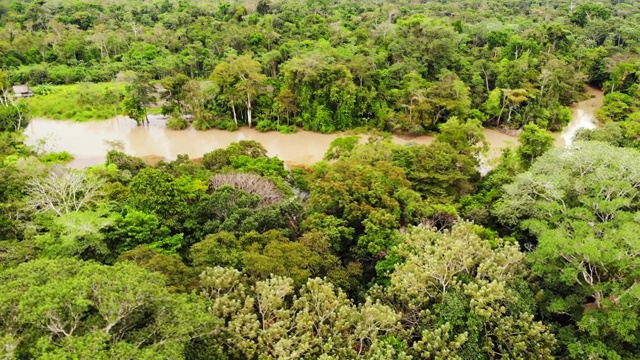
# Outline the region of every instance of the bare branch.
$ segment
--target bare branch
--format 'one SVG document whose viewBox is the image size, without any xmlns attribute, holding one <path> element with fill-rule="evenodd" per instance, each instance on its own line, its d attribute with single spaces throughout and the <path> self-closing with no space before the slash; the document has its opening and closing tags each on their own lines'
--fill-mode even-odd
<svg viewBox="0 0 640 360">
<path fill-rule="evenodd" d="M 267 206 L 282 201 L 283 199 L 282 195 L 273 182 L 256 174 L 250 173 L 228 173 L 224 174 L 218 174 L 211 178 L 210 183 L 212 188 L 215 189 L 225 185 L 230 185 L 236 188 L 236 189 L 244 191 L 250 194 L 259 196 L 261 200 L 261 206 Z"/>
<path fill-rule="evenodd" d="M 61 167 L 57 167 L 52 169 L 47 177 L 34 179 L 28 182 L 26 188 L 30 196 L 27 205 L 36 212 L 54 211 L 59 216 L 72 212 L 79 211 L 94 203 L 102 195 L 101 189 L 104 182 L 99 179 L 87 176 L 84 172 L 72 170 Z"/>
</svg>

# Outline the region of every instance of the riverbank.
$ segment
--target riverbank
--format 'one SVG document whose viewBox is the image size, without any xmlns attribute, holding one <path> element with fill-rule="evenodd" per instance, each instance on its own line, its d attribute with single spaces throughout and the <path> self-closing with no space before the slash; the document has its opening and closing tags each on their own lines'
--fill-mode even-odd
<svg viewBox="0 0 640 360">
<path fill-rule="evenodd" d="M 314 164 L 322 159 L 331 142 L 337 138 L 351 133 L 324 134 L 301 130 L 294 134 L 285 134 L 277 132 L 261 132 L 253 128 L 243 127 L 233 132 L 218 130 L 199 131 L 192 129 L 178 131 L 167 129 L 164 117 L 152 114 L 149 126 L 137 126 L 133 120 L 123 116 L 117 116 L 107 120 L 92 122 L 79 122 L 39 118 L 33 119 L 25 132 L 28 138 L 27 142 L 32 145 L 44 139 L 48 151 L 69 151 L 75 158 L 68 166 L 79 168 L 103 163 L 109 148 L 105 141 L 118 141 L 122 143 L 126 153 L 134 156 L 151 159 L 156 162 L 160 159 L 172 160 L 181 154 L 186 154 L 191 158 L 200 158 L 206 153 L 219 148 L 226 148 L 229 144 L 242 140 L 254 140 L 259 142 L 267 149 L 269 156 L 278 156 L 290 167 Z M 603 95 L 599 89 L 588 88 L 591 98 L 572 106 L 572 121 L 561 133 L 556 135 L 558 147 L 566 145 L 578 129 L 583 128 L 595 127 L 595 111 L 602 105 Z M 483 129 L 490 148 L 487 158 L 491 160 L 500 156 L 502 149 L 517 144 L 517 137 L 492 129 Z M 398 135 L 392 135 L 392 141 L 401 144 L 414 143 L 428 145 L 434 140 L 434 136 L 428 135 L 411 137 Z M 359 134 L 365 141 L 371 134 Z"/>
</svg>

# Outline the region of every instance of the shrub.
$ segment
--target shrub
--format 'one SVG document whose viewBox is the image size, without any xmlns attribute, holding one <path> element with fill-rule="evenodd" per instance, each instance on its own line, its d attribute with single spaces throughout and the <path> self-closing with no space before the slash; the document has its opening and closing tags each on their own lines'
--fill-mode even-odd
<svg viewBox="0 0 640 360">
<path fill-rule="evenodd" d="M 62 164 L 67 163 L 75 158 L 67 151 L 63 151 L 61 152 L 54 152 L 48 153 L 42 156 L 40 159 L 43 163 L 48 164 Z"/>
<path fill-rule="evenodd" d="M 298 132 L 298 128 L 294 125 L 289 126 L 283 125 L 281 125 L 277 127 L 277 129 L 280 133 L 287 134 L 297 133 Z"/>
<path fill-rule="evenodd" d="M 169 128 L 173 130 L 183 130 L 188 129 L 190 125 L 188 121 L 181 116 L 171 116 L 165 125 Z"/>
<path fill-rule="evenodd" d="M 217 128 L 216 124 L 218 121 L 210 114 L 206 113 L 199 116 L 196 116 L 193 121 L 193 126 L 196 130 L 205 131 L 211 129 L 215 127 Z"/>
<path fill-rule="evenodd" d="M 259 121 L 255 129 L 261 132 L 267 132 L 272 131 L 277 129 L 277 125 L 272 122 L 267 120 L 263 121 Z"/>
<path fill-rule="evenodd" d="M 56 89 L 53 85 L 49 84 L 43 84 L 35 86 L 31 89 L 35 95 L 48 95 L 53 93 L 57 90 Z"/>
</svg>

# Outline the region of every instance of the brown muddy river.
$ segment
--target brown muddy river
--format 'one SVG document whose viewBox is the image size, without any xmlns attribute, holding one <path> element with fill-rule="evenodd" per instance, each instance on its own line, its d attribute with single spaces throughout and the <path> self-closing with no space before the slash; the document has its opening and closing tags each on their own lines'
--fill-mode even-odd
<svg viewBox="0 0 640 360">
<path fill-rule="evenodd" d="M 302 130 L 294 134 L 283 134 L 276 132 L 264 133 L 245 127 L 233 132 L 219 130 L 199 131 L 192 129 L 181 131 L 171 130 L 165 127 L 165 121 L 160 117 L 153 118 L 149 126 L 136 126 L 135 121 L 125 117 L 117 117 L 109 120 L 86 122 L 82 122 L 40 119 L 33 119 L 25 131 L 28 144 L 42 144 L 44 149 L 50 151 L 69 151 L 75 158 L 68 166 L 79 168 L 104 163 L 106 153 L 110 148 L 104 141 L 120 141 L 124 146 L 124 151 L 128 154 L 140 157 L 161 157 L 172 161 L 178 154 L 187 154 L 191 158 L 197 158 L 215 149 L 227 147 L 230 143 L 242 140 L 254 140 L 259 142 L 267 149 L 270 156 L 277 156 L 288 165 L 309 165 L 321 160 L 332 140 L 345 134 L 321 134 Z M 559 144 L 566 143 L 566 139 L 573 135 L 578 128 L 595 126 L 593 113 L 602 104 L 602 93 L 594 89 L 589 89 L 595 98 L 576 104 L 573 109 L 573 121 L 558 138 Z M 489 159 L 498 156 L 502 148 L 517 142 L 517 138 L 486 128 L 484 132 L 491 148 Z M 402 144 L 413 142 L 421 144 L 428 144 L 433 140 L 433 136 L 405 137 L 393 136 L 393 141 Z"/>
<path fill-rule="evenodd" d="M 25 131 L 28 137 L 27 143 L 32 144 L 45 140 L 44 148 L 49 151 L 68 151 L 76 158 L 68 165 L 77 168 L 103 163 L 109 147 L 104 141 L 121 141 L 127 154 L 142 157 L 160 157 L 173 160 L 180 154 L 187 154 L 191 158 L 199 158 L 204 154 L 218 148 L 224 148 L 233 142 L 244 140 L 254 140 L 259 142 L 267 149 L 270 156 L 277 156 L 289 165 L 311 165 L 322 159 L 331 142 L 344 134 L 322 134 L 301 130 L 294 134 L 284 134 L 276 132 L 264 133 L 244 127 L 234 132 L 219 130 L 199 131 L 192 129 L 181 131 L 175 131 L 165 127 L 165 121 L 158 117 L 151 119 L 150 126 L 137 126 L 134 121 L 125 117 L 118 117 L 102 121 L 82 122 L 41 119 L 33 119 Z M 498 150 L 516 141 L 516 138 L 486 128 L 485 134 L 492 147 Z M 394 136 L 392 141 L 402 144 L 413 142 L 421 144 L 430 144 L 434 136 L 404 137 Z"/>
<path fill-rule="evenodd" d="M 593 129 L 599 126 L 594 113 L 603 105 L 604 95 L 602 91 L 596 88 L 588 87 L 586 92 L 592 97 L 589 99 L 575 104 L 571 107 L 572 113 L 572 121 L 563 130 L 556 139 L 556 146 L 565 146 L 571 144 L 573 137 L 579 129 Z"/>
</svg>

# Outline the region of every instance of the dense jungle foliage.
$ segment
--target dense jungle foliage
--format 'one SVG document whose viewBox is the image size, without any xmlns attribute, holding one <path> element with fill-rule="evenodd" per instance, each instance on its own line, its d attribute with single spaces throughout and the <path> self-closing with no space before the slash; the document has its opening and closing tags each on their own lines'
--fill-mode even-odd
<svg viewBox="0 0 640 360">
<path fill-rule="evenodd" d="M 636 1 L 359 1 L 110 1 L 0 1 L 0 320 L 0 356 L 19 359 L 640 359 L 640 199 L 640 4 Z M 241 141 L 191 160 L 186 156 L 152 165 L 121 152 L 114 142 L 104 164 L 76 171 L 62 165 L 71 159 L 70 153 L 46 153 L 24 144 L 24 129 L 33 113 L 28 102 L 12 96 L 12 84 L 30 83 L 43 110 L 61 114 L 70 111 L 85 119 L 118 106 L 141 124 L 160 102 L 175 128 L 184 128 L 187 113 L 199 129 L 252 124 L 265 130 L 294 125 L 325 132 L 363 126 L 410 132 L 438 131 L 431 145 L 397 145 L 383 135 L 335 139 L 322 161 L 310 167 L 288 169 L 255 141 Z M 604 88 L 606 96 L 598 115 L 603 127 L 579 132 L 570 147 L 554 148 L 550 129 L 560 128 L 568 119 L 567 105 L 582 97 L 585 83 Z M 521 129 L 518 146 L 506 149 L 493 170 L 481 176 L 478 157 L 487 148 L 482 125 L 501 125 Z M 83 105 L 79 111 L 64 107 L 64 99 Z"/>
<path fill-rule="evenodd" d="M 614 93 L 601 117 L 618 121 L 633 111 L 638 97 L 637 80 L 640 67 L 636 56 L 640 40 L 637 27 L 639 3 L 635 0 L 585 1 L 458 0 L 454 1 L 305 1 L 293 0 L 223 1 L 173 0 L 143 1 L 113 0 L 109 1 L 1 0 L 0 5 L 0 68 L 9 74 L 11 83 L 27 83 L 40 89 L 38 97 L 61 91 L 56 85 L 86 82 L 129 82 L 128 90 L 114 92 L 123 102 L 122 112 L 141 122 L 150 107 L 163 106 L 164 113 L 179 119 L 186 114 L 193 116 L 193 124 L 197 129 L 233 128 L 243 124 L 256 125 L 260 129 L 289 131 L 292 124 L 323 133 L 366 126 L 394 132 L 422 133 L 434 130 L 451 116 L 478 120 L 486 125 L 519 128 L 529 122 L 554 131 L 567 124 L 570 114 L 567 106 L 583 96 L 585 82 Z M 105 118 L 113 114 L 112 94 L 104 94 L 105 106 L 79 88 L 68 105 L 99 107 L 95 114 L 86 109 L 66 114 L 72 118 Z M 48 106 L 36 102 L 37 113 L 47 115 Z M 174 128 L 185 128 L 185 121 L 174 119 Z M 61 112 L 53 110 L 50 117 L 59 117 Z"/>
</svg>

